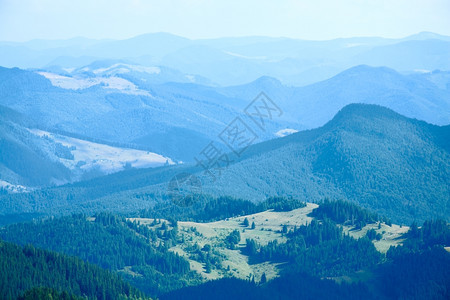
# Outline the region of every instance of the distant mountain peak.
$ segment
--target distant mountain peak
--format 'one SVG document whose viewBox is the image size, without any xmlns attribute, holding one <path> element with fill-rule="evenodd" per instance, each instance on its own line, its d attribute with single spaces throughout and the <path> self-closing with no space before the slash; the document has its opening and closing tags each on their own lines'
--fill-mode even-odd
<svg viewBox="0 0 450 300">
<path fill-rule="evenodd" d="M 350 68 L 340 73 L 340 74 L 353 73 L 368 73 L 368 72 L 372 73 L 376 72 L 377 73 L 382 73 L 380 72 L 386 73 L 399 74 L 398 72 L 393 69 L 387 67 L 381 66 L 382 67 L 377 66 L 373 66 L 362 64 L 363 65 L 358 65 Z"/>
<path fill-rule="evenodd" d="M 273 77 L 267 76 L 262 76 L 253 81 L 253 84 L 265 86 L 282 86 L 283 84 L 277 79 Z"/>
<path fill-rule="evenodd" d="M 448 40 L 446 41 L 450 40 L 450 37 L 431 32 L 425 31 L 414 34 L 403 39 L 408 40 L 424 40 L 431 39 Z"/>
<path fill-rule="evenodd" d="M 342 120 L 354 120 L 354 117 L 363 117 L 367 119 L 373 119 L 382 117 L 386 118 L 395 119 L 406 118 L 390 109 L 383 106 L 378 105 L 374 104 L 352 103 L 352 104 L 347 105 L 340 110 L 330 122 L 334 122 Z"/>
<path fill-rule="evenodd" d="M 403 76 L 395 70 L 387 67 L 377 67 L 366 65 L 357 65 L 346 70 L 322 82 L 335 82 L 340 86 L 343 82 L 345 83 L 352 82 L 357 79 L 359 81 L 363 80 L 371 82 L 381 80 L 381 78 L 385 78 L 385 80 L 392 82 L 396 80 L 400 80 Z M 315 84 L 322 84 L 320 82 Z"/>
<path fill-rule="evenodd" d="M 155 40 L 167 42 L 170 41 L 191 41 L 187 38 L 166 32 L 156 32 L 154 33 L 147 33 L 136 36 L 128 39 L 129 40 Z"/>
</svg>

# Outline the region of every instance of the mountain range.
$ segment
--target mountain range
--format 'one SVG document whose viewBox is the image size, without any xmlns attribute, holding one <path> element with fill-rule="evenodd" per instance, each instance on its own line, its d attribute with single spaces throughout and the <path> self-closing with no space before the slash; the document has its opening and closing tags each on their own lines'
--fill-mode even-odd
<svg viewBox="0 0 450 300">
<path fill-rule="evenodd" d="M 213 87 L 198 83 L 170 82 L 170 78 L 185 75 L 156 67 L 147 67 L 115 61 L 102 61 L 68 72 L 54 69 L 28 70 L 0 68 L 0 105 L 5 111 L 3 117 L 15 126 L 16 133 L 12 134 L 12 125 L 4 128 L 4 134 L 15 135 L 14 139 L 21 137 L 22 151 L 16 151 L 17 147 L 3 147 L 2 152 L 2 163 L 11 158 L 10 162 L 26 157 L 22 146 L 40 152 L 39 157 L 55 167 L 44 168 L 57 172 L 50 176 L 41 176 L 37 173 L 15 176 L 23 171 L 18 163 L 14 176 L 9 168 L 3 167 L 0 178 L 8 184 L 31 186 L 43 186 L 65 183 L 122 170 L 120 166 L 105 170 L 104 166 L 94 162 L 96 169 L 83 170 L 86 159 L 75 159 L 70 162 L 60 160 L 75 155 L 76 145 L 89 145 L 84 151 L 92 151 L 88 158 L 91 162 L 98 153 L 92 149 L 115 147 L 114 153 L 131 152 L 125 149 L 144 151 L 159 156 L 160 165 L 167 161 L 175 163 L 192 162 L 210 142 L 214 142 L 223 151 L 229 150 L 218 136 L 234 118 L 239 117 L 249 125 L 257 136 L 256 142 L 265 141 L 297 131 L 316 128 L 330 121 L 339 110 L 351 103 L 362 103 L 382 105 L 408 117 L 426 121 L 438 125 L 450 124 L 450 73 L 442 71 L 417 74 L 401 74 L 391 69 L 383 67 L 376 68 L 363 65 L 351 68 L 327 80 L 303 87 L 289 87 L 272 77 L 264 77 L 245 85 L 225 87 Z M 264 130 L 259 129 L 243 111 L 262 90 L 281 109 L 282 114 L 266 120 Z M 37 143 L 36 139 L 43 136 L 42 130 L 48 138 L 56 134 L 66 147 L 48 146 L 49 140 Z M 123 155 L 115 159 L 121 166 L 148 166 Z M 81 168 L 66 167 L 80 162 Z M 64 152 L 67 157 L 57 157 Z"/>
<path fill-rule="evenodd" d="M 64 214 L 69 211 L 132 210 L 151 207 L 155 202 L 167 200 L 167 184 L 176 174 L 189 173 L 199 177 L 204 193 L 216 196 L 228 195 L 257 202 L 269 196 L 284 195 L 315 202 L 327 198 L 345 198 L 401 222 L 449 216 L 449 175 L 450 73 L 450 37 L 425 32 L 401 39 L 367 38 L 350 38 L 325 41 L 309 41 L 283 38 L 251 37 L 193 40 L 164 33 L 148 34 L 125 40 L 93 40 L 81 38 L 51 41 L 37 40 L 22 43 L 0 42 L 0 114 L 0 192 L 4 201 L 0 211 L 4 214 Z M 203 170 L 205 150 L 211 145 L 231 158 L 215 177 Z M 244 149 L 231 148 L 223 136 L 236 122 L 244 124 L 252 136 Z M 262 96 L 276 108 L 274 113 L 266 107 L 256 105 Z M 249 112 L 249 108 L 258 111 L 261 124 Z"/>
<path fill-rule="evenodd" d="M 1 210 L 2 214 L 13 213 L 59 213 L 108 210 L 131 211 L 150 207 L 159 201 L 171 201 L 167 196 L 167 184 L 175 174 L 193 173 L 201 180 L 203 193 L 217 196 L 228 195 L 258 202 L 269 196 L 282 195 L 312 202 L 326 198 L 350 200 L 399 222 L 408 222 L 434 217 L 447 218 L 450 213 L 449 201 L 450 189 L 449 175 L 450 127 L 432 125 L 425 122 L 407 118 L 379 105 L 353 104 L 345 107 L 327 124 L 317 129 L 303 131 L 251 146 L 238 157 L 230 152 L 230 164 L 220 170 L 214 169 L 214 179 L 198 165 L 190 164 L 148 169 L 134 169 L 69 185 L 46 189 L 32 193 L 3 196 Z"/>
<path fill-rule="evenodd" d="M 141 65 L 173 68 L 187 74 L 198 75 L 209 79 L 213 83 L 225 86 L 243 84 L 253 81 L 262 76 L 274 77 L 289 85 L 306 85 L 329 78 L 351 67 L 362 64 L 390 67 L 403 72 L 430 71 L 437 69 L 448 70 L 450 66 L 450 37 L 422 31 L 422 33 L 399 39 L 390 39 L 374 37 L 346 38 L 322 41 L 315 41 L 284 38 L 256 37 L 248 37 L 193 40 L 165 33 L 146 34 L 123 40 L 95 40 L 80 38 L 65 40 L 35 40 L 21 43 L 13 42 L 0 42 L 0 65 L 7 67 L 38 68 L 57 66 L 68 69 L 78 68 L 99 60 L 114 59 L 128 60 Z"/>
</svg>

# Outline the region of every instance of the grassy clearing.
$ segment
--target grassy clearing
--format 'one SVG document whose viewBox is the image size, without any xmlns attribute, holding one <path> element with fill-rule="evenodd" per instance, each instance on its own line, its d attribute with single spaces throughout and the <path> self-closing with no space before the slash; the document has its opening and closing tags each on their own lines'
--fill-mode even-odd
<svg viewBox="0 0 450 300">
<path fill-rule="evenodd" d="M 360 238 L 366 235 L 368 230 L 373 229 L 378 233 L 382 234 L 382 237 L 379 241 L 375 240 L 373 241 L 374 245 L 379 252 L 386 253 L 391 246 L 401 245 L 404 239 L 401 237 L 409 230 L 409 226 L 401 226 L 393 224 L 390 226 L 382 222 L 379 230 L 378 223 L 373 223 L 367 225 L 360 230 L 354 230 L 354 226 L 343 226 L 344 233 L 347 233 L 354 238 Z"/>
<path fill-rule="evenodd" d="M 286 239 L 281 232 L 284 225 L 290 228 L 297 226 L 304 225 L 313 219 L 307 216 L 318 205 L 309 202 L 306 207 L 287 212 L 281 212 L 267 211 L 249 215 L 231 218 L 224 220 L 208 223 L 186 222 L 178 222 L 179 230 L 180 234 L 184 237 L 184 243 L 171 248 L 171 250 L 183 256 L 189 260 L 192 269 L 197 271 L 206 279 L 215 279 L 223 277 L 232 276 L 240 278 L 251 278 L 253 275 L 257 281 L 261 278 L 262 274 L 266 272 L 266 277 L 270 279 L 278 276 L 278 264 L 266 262 L 259 264 L 249 264 L 247 256 L 241 253 L 241 249 L 245 246 L 245 242 L 247 238 L 253 239 L 264 245 L 271 241 L 276 240 L 284 243 Z M 194 260 L 190 256 L 188 249 L 196 244 L 201 248 L 208 244 L 212 246 L 215 254 L 222 259 L 221 268 L 213 268 L 210 273 L 206 273 L 205 265 Z M 227 249 L 223 240 L 234 230 L 239 230 L 241 238 L 235 250 Z M 250 226 L 246 227 L 242 225 L 246 217 L 248 219 Z M 251 229 L 251 224 L 255 222 L 255 229 Z M 154 221 L 149 219 L 145 222 L 150 224 Z M 138 219 L 142 224 L 146 224 L 143 219 Z"/>
<path fill-rule="evenodd" d="M 209 223 L 187 222 L 178 222 L 179 236 L 185 241 L 169 249 L 184 257 L 189 261 L 191 269 L 199 273 L 205 280 L 209 280 L 232 276 L 239 278 L 248 279 L 254 277 L 258 282 L 264 272 L 269 280 L 278 276 L 280 264 L 266 262 L 258 264 L 250 264 L 247 256 L 241 253 L 241 249 L 245 247 L 246 239 L 253 239 L 263 246 L 276 239 L 280 243 L 286 242 L 286 237 L 281 233 L 284 225 L 289 229 L 312 222 L 312 218 L 307 215 L 319 205 L 308 202 L 306 207 L 286 212 L 276 212 L 271 210 L 249 215 L 236 217 Z M 362 230 L 355 230 L 353 226 L 343 226 L 344 232 L 355 238 L 360 238 L 366 235 L 368 230 L 372 229 L 383 235 L 380 241 L 373 241 L 377 250 L 383 253 L 387 252 L 390 246 L 395 246 L 403 243 L 402 235 L 408 231 L 410 227 L 394 225 L 389 226 L 382 222 L 378 229 L 378 223 L 367 224 Z M 210 255 L 214 256 L 221 262 L 212 268 L 210 272 L 206 272 L 206 265 L 195 258 L 192 254 L 197 245 L 200 250 L 206 245 L 211 245 Z M 241 238 L 235 249 L 227 249 L 225 239 L 233 230 L 239 230 Z M 131 221 L 136 221 L 156 229 L 161 226 L 162 222 L 168 222 L 162 219 L 160 224 L 154 225 L 154 219 L 132 218 Z M 248 227 L 242 225 L 246 217 L 250 223 Z M 251 229 L 251 224 L 255 222 L 255 229 Z M 355 280 L 351 279 L 340 278 L 340 280 Z"/>
</svg>

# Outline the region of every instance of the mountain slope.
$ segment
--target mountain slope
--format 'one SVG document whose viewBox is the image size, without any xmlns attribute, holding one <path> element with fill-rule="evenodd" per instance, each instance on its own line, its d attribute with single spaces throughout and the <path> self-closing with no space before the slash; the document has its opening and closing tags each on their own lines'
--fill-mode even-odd
<svg viewBox="0 0 450 300">
<path fill-rule="evenodd" d="M 450 174 L 450 126 L 440 127 L 405 118 L 385 108 L 371 105 L 352 104 L 346 107 L 337 114 L 334 119 L 321 128 L 293 134 L 287 137 L 259 144 L 249 149 L 241 160 L 227 169 L 217 182 L 204 184 L 204 191 L 233 195 L 245 195 L 249 198 L 257 199 L 267 195 L 290 195 L 311 201 L 315 201 L 326 196 L 334 198 L 347 198 L 395 219 L 400 220 L 420 219 L 440 216 L 446 218 L 450 217 L 450 183 L 448 179 Z"/>
<path fill-rule="evenodd" d="M 271 125 L 270 130 L 259 135 L 263 140 L 273 138 L 275 133 L 284 127 L 290 126 L 298 130 L 318 127 L 326 123 L 344 106 L 355 102 L 382 105 L 406 116 L 420 119 L 434 124 L 443 125 L 450 123 L 450 76 L 448 72 L 437 72 L 421 74 L 403 75 L 391 69 L 360 66 L 349 69 L 332 78 L 309 86 L 298 88 L 285 86 L 278 80 L 268 77 L 263 77 L 249 84 L 226 88 L 218 88 L 186 83 L 172 83 L 158 84 L 158 80 L 166 81 L 164 73 L 171 71 L 164 68 L 132 65 L 112 60 L 99 62 L 72 72 L 57 74 L 45 71 L 36 73 L 17 69 L 0 69 L 0 104 L 14 109 L 39 122 L 44 128 L 62 130 L 104 140 L 125 143 L 139 141 L 148 135 L 170 132 L 170 128 L 182 128 L 199 133 L 204 138 L 217 139 L 217 134 L 237 115 L 243 116 L 242 109 L 263 90 L 285 113 Z M 154 152 L 165 154 L 158 149 L 150 149 Z M 172 138 L 180 138 L 180 134 L 173 134 Z M 187 161 L 187 157 L 173 157 Z M 196 153 L 190 152 L 190 161 Z M 153 146 L 147 142 L 143 146 Z"/>
<path fill-rule="evenodd" d="M 290 196 L 310 202 L 321 200 L 325 197 L 349 199 L 386 216 L 397 222 L 408 222 L 434 217 L 450 218 L 450 185 L 448 180 L 450 171 L 450 126 L 440 127 L 404 117 L 388 109 L 372 105 L 354 104 L 346 107 L 331 121 L 321 128 L 301 132 L 252 146 L 239 158 L 230 154 L 231 164 L 220 171 L 212 169 L 216 182 L 199 166 L 189 165 L 127 171 L 96 179 L 25 195 L 2 197 L 2 213 L 43 212 L 64 213 L 68 211 L 95 211 L 107 209 L 126 211 L 149 207 L 158 199 L 167 201 L 167 184 L 174 175 L 186 172 L 195 173 L 201 181 L 203 193 L 215 195 L 228 195 L 251 200 L 256 202 L 275 195 Z"/>
<path fill-rule="evenodd" d="M 125 218 L 110 214 L 100 214 L 90 217 L 75 215 L 10 225 L 0 229 L 0 237 L 8 241 L 73 255 L 119 273 L 133 285 L 152 296 L 165 299 L 164 293 L 169 291 L 173 299 L 192 299 L 214 298 L 214 291 L 208 291 L 208 284 L 220 285 L 231 278 L 246 280 L 248 285 L 255 287 L 255 282 L 266 291 L 258 298 L 273 299 L 281 294 L 283 299 L 300 299 L 312 297 L 322 299 L 392 299 L 392 295 L 402 295 L 414 299 L 448 299 L 450 253 L 446 250 L 450 242 L 450 225 L 444 220 L 425 221 L 420 228 L 414 222 L 410 227 L 393 224 L 388 220 L 346 201 L 326 201 L 316 204 L 302 202 L 296 199 L 280 198 L 270 198 L 258 207 L 247 201 L 229 198 L 210 199 L 203 208 L 184 213 L 183 209 L 162 211 L 156 208 L 138 213 L 138 218 Z M 235 294 L 232 298 L 247 299 L 249 295 Z M 203 282 L 207 283 L 197 287 L 185 288 Z M 227 292 L 223 299 L 231 298 Z M 299 284 L 303 284 L 302 289 L 298 290 Z"/>
<path fill-rule="evenodd" d="M 4 106 L 0 106 L 0 188 L 10 192 L 25 190 L 29 187 L 33 188 L 52 185 L 58 185 L 112 173 L 128 168 L 144 168 L 160 166 L 174 163 L 171 159 L 148 151 L 132 149 L 123 145 L 110 145 L 86 140 L 83 136 L 77 138 L 36 129 L 37 123 L 24 115 Z"/>
<path fill-rule="evenodd" d="M 60 157 L 70 158 L 70 153 L 69 149 L 58 143 L 47 139 L 38 137 L 29 132 L 26 126 L 30 125 L 26 118 L 13 110 L 0 106 L 0 177 L 6 184 L 6 188 L 11 185 L 38 186 L 59 183 L 67 183 L 70 179 L 70 170 L 58 161 Z"/>
<path fill-rule="evenodd" d="M 31 289 L 44 287 L 53 289 L 59 292 L 64 292 L 78 296 L 82 299 L 122 299 L 144 297 L 142 293 L 122 280 L 118 275 L 102 269 L 97 266 L 85 262 L 80 259 L 56 253 L 35 248 L 30 245 L 22 247 L 0 240 L 0 264 L 2 271 L 0 274 L 0 296 L 4 299 L 15 299 L 25 292 Z M 41 299 L 54 299 L 47 293 L 46 297 Z M 63 299 L 70 299 L 67 293 Z M 25 299 L 37 299 L 31 296 Z"/>
<path fill-rule="evenodd" d="M 192 284 L 196 282 L 194 274 L 189 274 L 189 263 L 164 247 L 159 247 L 160 243 L 169 244 L 178 242 L 175 237 L 176 229 L 163 236 L 164 231 L 152 230 L 126 220 L 125 218 L 109 214 L 100 214 L 92 217 L 77 215 L 37 222 L 35 226 L 30 223 L 16 224 L 16 227 L 7 227 L 0 229 L 0 235 L 3 240 L 16 243 L 20 245 L 32 245 L 43 249 L 60 252 L 66 255 L 75 256 L 85 261 L 114 272 L 120 274 L 122 278 L 135 286 L 141 287 L 143 292 L 153 295 L 182 287 L 188 282 Z M 167 221 L 164 226 L 169 227 Z M 114 249 L 112 252 L 107 249 Z"/>
<path fill-rule="evenodd" d="M 0 104 L 15 110 L 34 121 L 37 126 L 47 131 L 61 131 L 104 141 L 125 144 L 134 143 L 146 150 L 168 156 L 174 160 L 193 161 L 195 156 L 206 146 L 204 141 L 219 140 L 217 136 L 237 115 L 246 118 L 243 109 L 257 94 L 244 101 L 230 98 L 218 93 L 215 89 L 195 84 L 181 83 L 152 84 L 139 77 L 139 72 L 120 74 L 97 75 L 91 72 L 61 75 L 48 72 L 34 72 L 17 69 L 0 68 Z M 258 136 L 263 140 L 271 139 L 275 133 L 289 124 L 279 119 L 267 123 L 267 130 Z M 190 132 L 190 147 L 182 153 L 173 148 L 184 149 L 185 132 Z M 173 142 L 168 147 L 161 138 L 161 133 Z M 158 72 L 158 68 L 146 68 L 141 66 L 145 71 Z M 151 142 L 154 137 L 156 142 Z M 239 107 L 234 103 L 240 103 Z"/>
<path fill-rule="evenodd" d="M 163 68 L 132 65 L 113 60 L 99 62 L 71 73 L 62 75 L 49 72 L 33 72 L 16 69 L 0 69 L 0 104 L 16 110 L 35 121 L 40 127 L 52 131 L 61 131 L 116 143 L 133 143 L 147 150 L 167 156 L 175 160 L 190 161 L 212 140 L 220 142 L 217 136 L 235 116 L 245 117 L 242 110 L 263 90 L 284 112 L 282 116 L 268 123 L 265 131 L 257 133 L 262 141 L 273 138 L 279 130 L 290 128 L 297 130 L 314 128 L 324 125 L 344 106 L 353 103 L 365 103 L 386 106 L 403 115 L 440 125 L 450 124 L 450 73 L 437 71 L 432 73 L 403 75 L 391 69 L 360 66 L 349 69 L 330 79 L 301 88 L 287 87 L 277 80 L 269 77 L 263 77 L 249 84 L 225 88 L 210 87 L 197 84 L 179 83 L 156 84 L 152 78 L 162 76 L 167 70 Z M 189 137 L 187 142 L 186 131 Z"/>
</svg>

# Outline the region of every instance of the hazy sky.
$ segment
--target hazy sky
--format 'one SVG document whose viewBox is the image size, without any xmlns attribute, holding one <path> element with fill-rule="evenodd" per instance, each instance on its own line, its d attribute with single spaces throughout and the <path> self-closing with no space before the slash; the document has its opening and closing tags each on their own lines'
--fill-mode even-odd
<svg viewBox="0 0 450 300">
<path fill-rule="evenodd" d="M 430 31 L 450 36 L 450 0 L 297 0 L 127 0 L 0 0 L 0 40 L 21 41 L 39 38 L 51 39 L 68 38 L 79 36 L 94 38 L 126 38 L 149 32 L 167 32 L 191 38 L 204 38 L 230 36 L 244 36 L 253 35 L 280 36 L 309 39 L 327 39 L 339 37 L 363 36 L 401 37 L 422 31 Z"/>
</svg>

